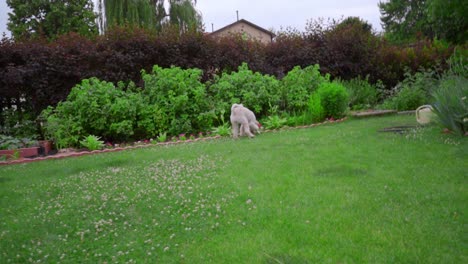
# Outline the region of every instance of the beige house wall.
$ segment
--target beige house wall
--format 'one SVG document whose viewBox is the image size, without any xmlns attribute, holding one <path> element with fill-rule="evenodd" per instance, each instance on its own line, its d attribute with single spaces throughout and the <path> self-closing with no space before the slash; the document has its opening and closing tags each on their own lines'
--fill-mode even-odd
<svg viewBox="0 0 468 264">
<path fill-rule="evenodd" d="M 255 39 L 263 43 L 267 44 L 272 42 L 271 35 L 270 35 L 265 32 L 259 30 L 245 23 L 237 23 L 221 31 L 213 33 L 214 36 L 221 36 L 219 37 L 227 36 L 233 34 L 240 34 L 247 37 L 251 39 Z"/>
</svg>

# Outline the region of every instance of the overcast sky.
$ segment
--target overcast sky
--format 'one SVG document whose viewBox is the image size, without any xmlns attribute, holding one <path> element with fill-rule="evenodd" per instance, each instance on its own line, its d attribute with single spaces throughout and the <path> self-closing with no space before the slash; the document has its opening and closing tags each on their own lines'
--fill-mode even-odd
<svg viewBox="0 0 468 264">
<path fill-rule="evenodd" d="M 357 16 L 370 23 L 376 31 L 381 31 L 380 18 L 380 13 L 377 5 L 380 0 L 290 0 L 286 1 L 282 0 L 197 0 L 197 8 L 202 14 L 206 31 L 211 32 L 213 23 L 214 31 L 236 21 L 236 11 L 239 11 L 239 19 L 245 19 L 266 29 L 280 30 L 281 28 L 292 27 L 304 32 L 306 22 L 311 19 L 326 18 L 333 18 L 338 19 L 342 17 Z M 5 32 L 10 36 L 6 26 L 9 10 L 5 0 L 0 0 L 0 34 Z"/>
</svg>

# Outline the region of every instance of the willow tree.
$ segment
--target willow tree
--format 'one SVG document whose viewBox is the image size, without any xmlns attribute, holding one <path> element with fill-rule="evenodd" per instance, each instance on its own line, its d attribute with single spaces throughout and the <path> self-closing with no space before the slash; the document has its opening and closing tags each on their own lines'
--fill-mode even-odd
<svg viewBox="0 0 468 264">
<path fill-rule="evenodd" d="M 103 32 L 109 27 L 113 25 L 134 25 L 140 27 L 159 30 L 166 25 L 177 25 L 180 29 L 184 31 L 191 28 L 201 28 L 202 21 L 200 13 L 195 9 L 196 1 L 188 0 L 168 0 L 169 11 L 167 12 L 165 8 L 165 0 L 100 0 L 98 5 L 100 20 L 100 31 Z"/>
<path fill-rule="evenodd" d="M 195 7 L 196 1 L 192 2 L 191 0 L 170 0 L 169 17 L 169 22 L 171 25 L 175 25 L 179 27 L 181 31 L 185 31 L 191 29 L 201 29 L 202 25 L 202 18 L 201 14 L 197 11 Z"/>
<path fill-rule="evenodd" d="M 101 31 L 104 31 L 108 28 L 114 25 L 132 25 L 145 28 L 152 29 L 156 28 L 156 12 L 153 4 L 154 0 L 99 0 L 100 26 Z"/>
</svg>

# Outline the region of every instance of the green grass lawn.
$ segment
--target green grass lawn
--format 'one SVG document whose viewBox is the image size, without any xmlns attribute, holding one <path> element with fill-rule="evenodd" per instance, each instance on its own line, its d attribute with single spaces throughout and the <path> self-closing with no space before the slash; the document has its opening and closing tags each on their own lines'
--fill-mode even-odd
<svg viewBox="0 0 468 264">
<path fill-rule="evenodd" d="M 376 132 L 382 128 L 403 125 L 416 125 L 413 116 L 392 116 L 368 119 L 353 120 L 311 128 L 260 134 L 256 139 L 225 139 L 168 146 L 156 146 L 142 149 L 0 167 L 0 263 L 42 262 L 51 263 L 283 263 L 468 263 L 468 194 L 467 189 L 468 139 L 440 133 L 441 129 L 435 126 L 415 129 L 403 134 Z"/>
</svg>

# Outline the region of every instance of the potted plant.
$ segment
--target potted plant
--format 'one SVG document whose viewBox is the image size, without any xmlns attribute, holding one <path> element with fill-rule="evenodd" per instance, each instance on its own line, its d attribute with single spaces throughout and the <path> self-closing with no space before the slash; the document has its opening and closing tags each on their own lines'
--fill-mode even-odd
<svg viewBox="0 0 468 264">
<path fill-rule="evenodd" d="M 51 140 L 42 140 L 38 141 L 40 148 L 41 153 L 44 155 L 48 155 L 52 150 L 52 144 L 53 144 Z"/>
<path fill-rule="evenodd" d="M 36 156 L 38 155 L 39 145 L 37 141 L 29 138 L 17 138 L 10 136 L 0 135 L 0 156 L 5 156 L 6 159 L 13 158 L 24 158 Z"/>
</svg>

